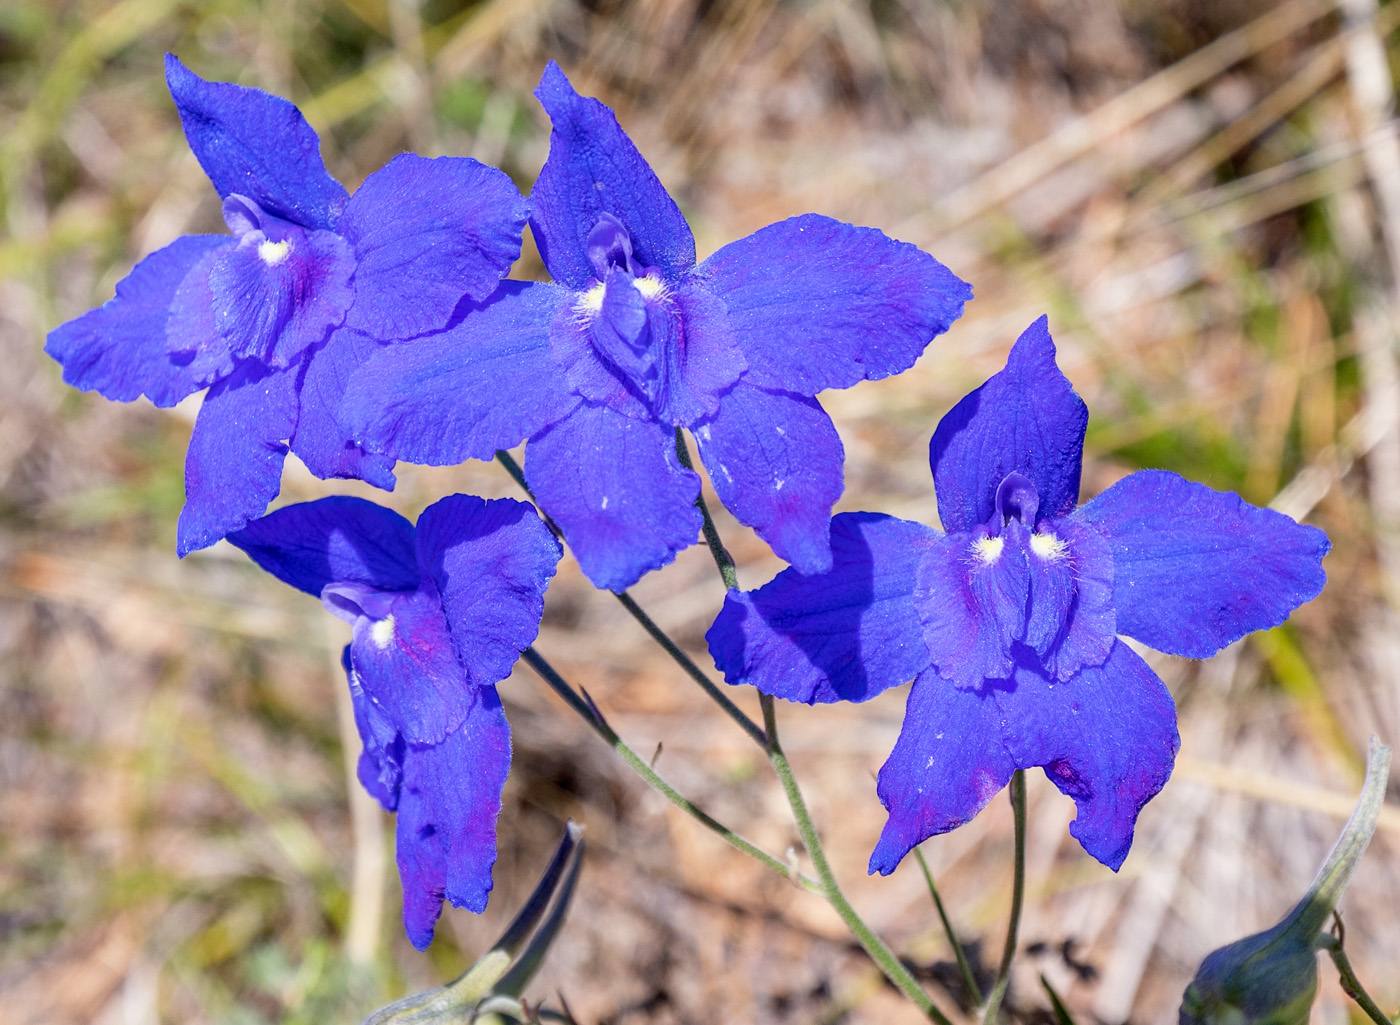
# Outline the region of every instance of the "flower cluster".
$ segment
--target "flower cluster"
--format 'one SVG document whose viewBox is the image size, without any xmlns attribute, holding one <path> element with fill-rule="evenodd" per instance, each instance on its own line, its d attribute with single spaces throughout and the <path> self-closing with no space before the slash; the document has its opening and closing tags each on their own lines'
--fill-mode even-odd
<svg viewBox="0 0 1400 1025">
<path fill-rule="evenodd" d="M 1021 767 L 1040 766 L 1080 807 L 1073 831 L 1090 853 L 1115 869 L 1126 856 L 1138 810 L 1166 783 L 1177 747 L 1174 707 L 1163 685 L 1119 633 L 1172 653 L 1201 658 L 1249 631 L 1275 625 L 1322 587 L 1322 533 L 1161 471 L 1135 474 L 1076 510 L 1086 409 L 1059 370 L 1044 320 L 1021 336 L 1004 370 L 956 406 L 933 434 L 932 465 L 943 532 L 873 513 L 830 515 L 843 487 L 843 447 L 817 393 L 903 372 L 959 317 L 972 290 L 930 255 L 878 232 L 811 213 L 768 226 L 697 262 L 694 237 L 678 206 L 605 105 L 580 95 L 552 62 L 535 93 L 553 123 L 548 158 L 527 202 L 501 172 L 464 158 L 397 156 L 350 196 L 324 169 L 316 135 L 291 103 L 254 89 L 202 80 L 170 56 L 166 76 L 189 143 L 218 193 L 230 235 L 186 235 L 140 262 L 107 304 L 53 330 L 46 345 L 70 384 L 125 402 L 142 395 L 165 407 L 207 388 L 188 451 L 179 554 L 226 539 L 354 628 L 344 661 L 362 742 L 360 783 L 395 812 L 406 930 L 417 947 L 429 944 L 443 899 L 479 912 L 487 903 L 511 739 L 496 689 L 534 637 L 562 547 L 529 504 L 451 495 L 409 521 L 361 498 L 328 498 L 267 513 L 289 450 L 321 478 L 351 477 L 391 490 L 395 460 L 447 466 L 526 443 L 525 478 L 537 503 L 596 586 L 621 592 L 700 537 L 700 479 L 688 459 L 688 431 L 720 500 L 792 567 L 755 593 L 730 592 L 708 639 L 725 678 L 795 702 L 861 701 L 914 678 L 904 728 L 877 787 L 890 816 L 870 868 L 888 874 L 915 843 L 970 819 Z M 507 280 L 528 221 L 552 282 Z"/>
</svg>

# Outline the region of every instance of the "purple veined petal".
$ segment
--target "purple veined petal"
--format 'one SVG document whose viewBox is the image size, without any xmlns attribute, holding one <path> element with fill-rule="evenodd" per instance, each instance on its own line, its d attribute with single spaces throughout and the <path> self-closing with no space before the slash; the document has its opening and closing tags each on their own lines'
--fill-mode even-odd
<svg viewBox="0 0 1400 1025">
<path fill-rule="evenodd" d="M 186 235 L 143 259 L 117 286 L 115 298 L 49 332 L 44 351 L 62 365 L 64 382 L 82 390 L 94 390 L 115 401 L 132 401 L 144 394 L 157 406 L 170 407 L 202 386 L 183 361 L 172 361 L 166 347 L 166 325 L 177 289 L 191 269 L 208 255 L 231 242 L 225 235 Z"/>
<path fill-rule="evenodd" d="M 595 586 L 619 592 L 633 585 L 643 574 L 672 562 L 677 552 L 697 542 L 703 520 L 695 505 L 700 489 L 699 476 L 678 464 L 672 428 L 631 419 L 608 408 L 585 402 L 566 417 L 529 441 L 524 470 L 528 484 L 540 506 L 558 524 L 583 571 Z"/>
<path fill-rule="evenodd" d="M 189 374 L 204 386 L 232 374 L 235 366 L 235 360 L 227 338 L 219 333 L 216 321 L 214 297 L 210 285 L 210 278 L 215 262 L 238 245 L 237 240 L 215 235 L 225 244 L 213 247 L 192 267 L 179 284 L 169 304 L 168 317 L 164 325 L 165 349 L 175 362 L 185 365 Z"/>
<path fill-rule="evenodd" d="M 422 573 L 436 584 L 459 656 L 473 686 L 491 685 L 507 677 L 522 651 L 536 639 L 543 610 L 543 598 L 563 551 L 530 504 L 509 499 L 489 500 L 458 494 L 442 499 L 421 513 L 417 527 L 417 560 Z"/>
<path fill-rule="evenodd" d="M 359 584 L 330 583 L 322 593 L 323 603 L 342 618 L 353 620 L 352 665 L 367 697 L 381 709 L 410 744 L 438 744 L 465 719 L 476 689 L 465 676 L 437 591 L 429 585 L 412 592 L 382 592 Z"/>
<path fill-rule="evenodd" d="M 661 415 L 675 424 L 690 427 L 716 413 L 727 391 L 745 372 L 748 365 L 731 324 L 724 303 L 711 292 L 696 275 L 690 275 L 674 286 L 668 286 L 668 297 L 675 309 L 682 334 L 671 358 L 670 383 Z M 778 391 L 794 391 L 779 387 Z"/>
<path fill-rule="evenodd" d="M 370 338 L 346 327 L 335 331 L 323 347 L 310 353 L 305 363 L 299 393 L 300 404 L 297 424 L 290 442 L 291 451 L 299 457 L 313 474 L 322 479 L 341 478 L 359 479 L 385 490 L 392 490 L 396 483 L 393 458 L 368 451 L 353 440 L 353 433 L 346 423 L 343 408 L 347 388 L 355 371 L 381 348 Z"/>
<path fill-rule="evenodd" d="M 357 763 L 357 777 L 363 787 L 387 812 L 397 810 L 403 774 L 403 764 L 407 748 L 402 736 L 383 711 L 367 697 L 352 667 L 349 645 L 343 649 L 341 661 L 347 677 L 357 729 L 362 741 L 362 750 Z"/>
<path fill-rule="evenodd" d="M 234 357 L 253 358 L 277 368 L 293 365 L 305 350 L 323 341 L 330 330 L 341 323 L 356 294 L 350 280 L 357 272 L 349 244 L 334 232 L 292 230 L 286 237 L 273 241 L 261 231 L 251 232 L 212 261 L 208 284 L 217 332 L 226 340 Z"/>
<path fill-rule="evenodd" d="M 757 388 L 742 379 L 722 397 L 717 415 L 694 428 L 700 454 L 720 501 L 744 524 L 753 528 L 774 552 L 802 573 L 823 573 L 832 566 L 829 529 L 831 508 L 843 491 L 843 446 L 829 417 L 815 399 Z"/>
<path fill-rule="evenodd" d="M 1141 471 L 1125 478 L 1087 504 L 1074 516 L 1107 535 L 1113 556 L 1118 631 L 1162 651 L 1191 658 L 1207 657 L 1245 634 L 1281 624 L 1295 608 L 1317 596 L 1326 582 L 1321 560 L 1332 546 L 1323 532 L 1275 511 L 1251 505 L 1232 492 L 1218 492 L 1166 471 Z"/>
<path fill-rule="evenodd" d="M 557 310 L 571 293 L 549 284 L 506 281 L 484 305 L 469 307 L 458 322 L 444 331 L 407 342 L 379 347 L 352 376 L 340 411 L 354 438 L 369 450 L 412 463 L 430 465 L 456 465 L 468 459 L 492 459 L 498 449 L 509 449 L 569 414 L 580 400 L 568 390 L 550 351 L 549 326 Z"/>
<path fill-rule="evenodd" d="M 285 442 L 295 428 L 298 400 L 296 392 L 297 368 L 275 372 L 250 361 L 211 387 L 200 410 L 188 449 L 185 466 L 186 503 L 179 517 L 177 551 L 181 557 L 214 543 L 261 515 L 280 489 L 281 471 L 287 449 Z"/>
<path fill-rule="evenodd" d="M 404 924 L 411 942 L 421 951 L 429 945 L 444 897 L 454 905 L 479 913 L 485 909 L 492 886 L 491 872 L 497 855 L 496 826 L 511 755 L 510 730 L 494 687 L 476 689 L 472 709 L 461 727 L 437 745 L 410 748 L 406 760 L 396 833 L 399 865 L 404 896 Z"/>
<path fill-rule="evenodd" d="M 930 670 L 917 677 L 910 691 L 903 724 L 891 755 L 878 773 L 877 794 L 890 815 L 869 862 L 869 872 L 889 875 L 912 848 L 932 836 L 949 831 L 971 820 L 1008 782 L 1016 767 L 1002 740 L 999 709 L 992 691 L 968 690 L 952 686 Z"/>
<path fill-rule="evenodd" d="M 549 156 L 531 192 L 531 226 L 541 255 L 554 280 L 580 291 L 597 275 L 587 252 L 589 240 L 603 213 L 611 214 L 625 226 L 637 265 L 659 267 L 667 279 L 674 280 L 695 265 L 694 238 L 679 208 L 618 123 L 611 109 L 595 99 L 578 96 L 557 63 L 550 61 L 535 94 L 552 120 Z"/>
<path fill-rule="evenodd" d="M 657 419 L 652 403 L 633 376 L 643 376 L 653 367 L 648 353 L 650 337 L 645 299 L 624 274 L 615 271 L 610 277 L 621 286 L 608 291 L 606 284 L 600 282 L 584 292 L 568 292 L 568 298 L 558 306 L 549 328 L 551 351 L 569 389 L 581 397 L 632 418 L 647 422 Z"/>
<path fill-rule="evenodd" d="M 528 206 L 507 175 L 469 158 L 452 157 L 426 158 L 413 154 L 401 154 L 367 178 L 347 204 L 339 229 L 353 247 L 355 264 L 355 300 L 345 323 L 381 341 L 408 338 L 444 328 L 463 297 L 479 302 L 491 294 L 519 254 Z"/>
<path fill-rule="evenodd" d="M 384 592 L 411 591 L 418 587 L 421 577 L 416 560 L 414 526 L 398 513 L 361 498 L 334 496 L 283 507 L 228 535 L 228 540 L 249 555 L 260 567 L 291 586 L 319 598 L 327 585 L 338 582 L 359 583 Z"/>
<path fill-rule="evenodd" d="M 1036 652 L 1051 680 L 1066 681 L 1085 666 L 1101 665 L 1115 644 L 1116 622 L 1113 600 L 1113 559 L 1107 539 L 1096 529 L 1073 518 L 1041 522 L 1028 540 L 1029 598 L 1024 642 Z"/>
<path fill-rule="evenodd" d="M 730 591 L 706 638 L 716 665 L 730 684 L 751 684 L 765 694 L 808 704 L 842 701 L 862 702 L 925 671 L 930 661 L 913 597 L 918 567 L 924 553 L 936 543 L 939 534 L 924 525 L 874 513 L 842 513 L 831 520 L 832 569 L 809 577 L 789 568 L 755 592 Z"/>
<path fill-rule="evenodd" d="M 229 83 L 206 81 L 187 69 L 173 54 L 165 55 L 166 78 L 189 144 L 221 198 L 235 193 L 251 198 L 267 211 L 308 228 L 333 229 L 347 201 L 346 190 L 327 172 L 320 155 L 318 136 L 291 102 L 257 89 Z"/>
<path fill-rule="evenodd" d="M 1021 473 L 1037 485 L 1040 517 L 1054 519 L 1067 515 L 1077 504 L 1087 408 L 1058 368 L 1046 317 L 1041 317 L 1022 334 L 1011 351 L 1005 368 L 963 399 L 942 419 L 931 440 L 930 455 L 940 518 L 948 533 L 968 530 L 992 518 L 998 486 L 1011 473 Z"/>
<path fill-rule="evenodd" d="M 1138 813 L 1169 779 L 1179 745 L 1174 704 L 1163 683 L 1139 656 L 1120 640 L 1102 666 L 1086 668 L 1067 683 L 1051 683 L 1037 670 L 1019 666 L 1012 687 L 995 691 L 995 700 L 1004 715 L 1004 741 L 1020 769 L 1041 766 L 1060 791 L 1075 800 L 1079 814 L 1069 829 L 1091 856 L 1117 871 L 1129 850 Z"/>
<path fill-rule="evenodd" d="M 723 301 L 739 345 L 748 361 L 750 384 L 814 397 L 822 389 L 848 387 L 861 380 L 881 379 L 910 368 L 934 337 L 946 331 L 972 296 L 972 288 L 914 245 L 893 240 L 876 229 L 858 227 L 815 214 L 807 214 L 768 226 L 719 250 L 697 268 L 696 275 Z"/>
<path fill-rule="evenodd" d="M 1015 669 L 1010 647 L 1024 635 L 1028 591 L 1030 586 L 1026 530 L 1015 520 L 998 537 L 989 536 L 985 530 L 946 535 L 928 550 L 919 567 L 915 601 L 923 628 L 923 638 L 933 663 L 942 677 L 961 689 L 979 689 L 985 680 L 1009 679 Z"/>
</svg>

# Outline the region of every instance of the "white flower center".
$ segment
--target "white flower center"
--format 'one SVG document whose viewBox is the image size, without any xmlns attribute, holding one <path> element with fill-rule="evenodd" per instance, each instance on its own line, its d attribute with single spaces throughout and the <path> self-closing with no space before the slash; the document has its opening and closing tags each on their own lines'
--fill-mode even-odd
<svg viewBox="0 0 1400 1025">
<path fill-rule="evenodd" d="M 1001 557 L 1005 542 L 1001 536 L 995 537 L 980 537 L 974 541 L 971 550 L 973 555 L 984 565 L 992 565 Z"/>
<path fill-rule="evenodd" d="M 1058 561 L 1065 557 L 1069 548 L 1066 542 L 1053 533 L 1047 531 L 1043 533 L 1036 533 L 1030 538 L 1029 545 L 1032 552 L 1043 560 L 1051 562 Z"/>
<path fill-rule="evenodd" d="M 393 642 L 395 635 L 395 620 L 392 614 L 383 619 L 374 622 L 370 631 L 371 639 L 380 650 L 384 650 Z"/>
<path fill-rule="evenodd" d="M 289 243 L 285 240 L 274 242 L 270 240 L 263 240 L 258 247 L 258 255 L 267 266 L 276 266 L 285 260 L 289 251 Z"/>
</svg>

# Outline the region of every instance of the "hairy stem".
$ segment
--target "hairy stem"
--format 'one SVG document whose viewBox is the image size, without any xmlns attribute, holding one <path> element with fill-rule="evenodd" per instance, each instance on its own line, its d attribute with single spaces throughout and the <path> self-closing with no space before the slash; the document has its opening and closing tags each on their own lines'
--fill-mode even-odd
<svg viewBox="0 0 1400 1025">
<path fill-rule="evenodd" d="M 1387 1016 L 1364 989 L 1355 974 L 1339 935 L 1325 946 L 1339 973 L 1342 990 L 1378 1025 L 1393 1025 L 1392 1019 Z M 1337 925 L 1340 929 L 1340 918 Z"/>
<path fill-rule="evenodd" d="M 974 1005 L 981 1005 L 983 997 L 963 948 L 953 928 L 930 870 L 920 848 L 915 847 L 914 852 L 925 879 L 946 936 L 952 947 L 959 968 Z"/>
<path fill-rule="evenodd" d="M 1017 947 L 1019 924 L 1024 898 L 1025 874 L 1026 818 L 1026 795 L 1024 770 L 1017 769 L 1009 782 L 1014 821 L 1014 860 L 1012 901 L 1007 935 L 997 979 L 983 1013 L 983 1025 L 994 1025 L 1009 981 L 1011 967 Z"/>
</svg>

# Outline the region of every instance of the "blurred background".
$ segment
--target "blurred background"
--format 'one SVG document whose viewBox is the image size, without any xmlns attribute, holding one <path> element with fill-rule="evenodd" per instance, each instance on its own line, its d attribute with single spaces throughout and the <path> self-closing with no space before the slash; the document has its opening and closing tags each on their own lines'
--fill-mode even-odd
<svg viewBox="0 0 1400 1025">
<path fill-rule="evenodd" d="M 0 1024 L 350 1022 L 397 995 L 444 981 L 482 950 L 528 891 L 568 816 L 586 824 L 590 851 L 568 928 L 527 997 L 569 1004 L 580 1023 L 914 1022 L 823 904 L 733 852 L 653 794 L 523 667 L 501 689 L 516 736 L 491 907 L 482 917 L 448 909 L 427 955 L 413 952 L 401 932 L 391 821 L 348 791 L 340 624 L 223 545 L 178 562 L 172 548 L 194 402 L 168 413 L 67 390 L 41 348 L 47 330 L 105 300 L 137 259 L 187 231 L 222 231 L 217 198 L 185 144 L 160 71 L 167 49 L 204 76 L 256 85 L 296 100 L 320 134 L 328 167 L 351 188 L 395 153 L 464 154 L 504 167 L 526 191 L 547 154 L 548 122 L 529 93 L 549 57 L 616 113 L 691 218 L 702 255 L 773 220 L 809 210 L 872 226 L 926 248 L 977 288 L 968 312 L 906 375 L 823 396 L 847 447 L 845 509 L 875 509 L 937 523 L 925 446 L 940 415 L 993 371 L 1029 321 L 1048 312 L 1065 371 L 1091 407 L 1084 497 L 1139 467 L 1165 467 L 1317 524 L 1332 535 L 1328 589 L 1281 628 L 1251 637 L 1206 663 L 1152 656 L 1179 703 L 1184 747 L 1173 780 L 1142 814 L 1134 850 L 1117 876 L 1088 858 L 1066 832 L 1073 804 L 1031 773 L 1028 906 L 1009 1006 L 1019 1022 L 1048 1021 L 1042 972 L 1084 1024 L 1174 1023 L 1181 990 L 1206 952 L 1278 919 L 1304 890 L 1356 797 L 1367 736 L 1400 740 L 1400 396 L 1395 329 L 1400 241 L 1400 155 L 1391 121 L 1400 5 L 1359 0 L 660 0 L 5 0 L 0 6 L 0 963 Z M 539 646 L 681 790 L 770 851 L 800 846 L 777 784 L 754 747 L 567 558 L 549 597 Z M 851 899 L 952 1012 L 960 998 L 951 956 L 912 858 L 887 880 L 864 875 L 883 818 L 873 784 L 903 716 L 904 688 L 854 709 L 780 708 L 787 746 Z M 984 967 L 996 961 L 1009 905 L 1011 813 L 1001 797 L 970 825 L 923 845 L 956 924 Z M 1400 808 L 1391 805 L 1342 909 L 1356 969 L 1383 1006 L 1400 999 Z M 635 588 L 636 598 L 707 666 L 702 639 L 724 592 L 700 546 Z M 446 492 L 518 495 L 498 465 L 404 468 L 389 503 L 411 517 Z M 726 517 L 719 524 L 751 588 L 782 568 L 757 540 Z M 316 481 L 291 458 L 280 502 L 367 488 Z M 1315 1022 L 1356 1020 L 1325 960 Z M 528 238 L 517 276 L 543 274 Z"/>
</svg>

